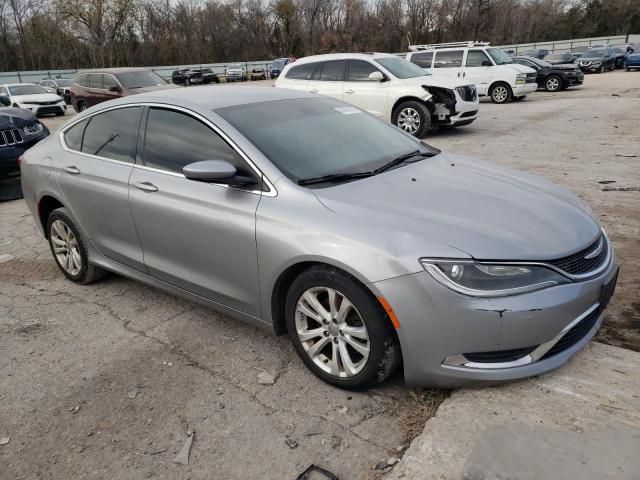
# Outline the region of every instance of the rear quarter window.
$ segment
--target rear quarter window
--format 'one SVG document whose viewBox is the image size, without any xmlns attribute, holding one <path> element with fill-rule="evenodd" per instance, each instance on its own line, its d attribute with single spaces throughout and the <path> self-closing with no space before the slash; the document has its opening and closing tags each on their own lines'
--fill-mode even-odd
<svg viewBox="0 0 640 480">
<path fill-rule="evenodd" d="M 83 135 L 87 124 L 88 120 L 84 120 L 70 127 L 64 134 L 64 142 L 68 148 L 72 150 L 81 151 Z"/>
</svg>

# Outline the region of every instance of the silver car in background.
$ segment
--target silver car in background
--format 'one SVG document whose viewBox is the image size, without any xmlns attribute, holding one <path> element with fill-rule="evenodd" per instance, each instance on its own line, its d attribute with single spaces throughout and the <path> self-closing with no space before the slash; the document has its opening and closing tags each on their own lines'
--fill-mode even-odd
<svg viewBox="0 0 640 480">
<path fill-rule="evenodd" d="M 562 365 L 597 332 L 619 272 L 611 242 L 587 205 L 571 193 L 542 179 L 467 157 L 442 153 L 359 109 L 334 99 L 286 89 L 226 87 L 209 91 L 204 87 L 145 93 L 100 104 L 71 119 L 61 130 L 26 153 L 21 162 L 24 197 L 64 276 L 77 283 L 91 283 L 110 271 L 162 288 L 278 334 L 287 333 L 306 366 L 320 378 L 338 387 L 356 389 L 382 382 L 402 363 L 407 384 L 449 387 L 506 381 L 539 374 Z"/>
</svg>

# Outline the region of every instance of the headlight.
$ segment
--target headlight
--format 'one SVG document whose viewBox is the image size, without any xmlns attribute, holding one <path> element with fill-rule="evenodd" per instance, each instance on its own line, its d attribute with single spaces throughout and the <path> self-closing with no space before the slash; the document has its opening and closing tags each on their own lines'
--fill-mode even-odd
<svg viewBox="0 0 640 480">
<path fill-rule="evenodd" d="M 435 279 L 445 286 L 455 291 L 466 295 L 480 297 L 496 297 L 520 294 L 570 282 L 568 278 L 550 269 L 544 267 L 528 265 L 516 265 L 486 264 L 468 260 L 420 259 L 421 264 Z"/>
<path fill-rule="evenodd" d="M 25 135 L 29 136 L 31 135 L 35 135 L 43 131 L 45 129 L 44 128 L 43 124 L 38 121 L 36 121 L 22 128 Z"/>
<path fill-rule="evenodd" d="M 520 73 L 516 75 L 516 84 L 525 84 L 527 75 L 523 73 Z"/>
</svg>

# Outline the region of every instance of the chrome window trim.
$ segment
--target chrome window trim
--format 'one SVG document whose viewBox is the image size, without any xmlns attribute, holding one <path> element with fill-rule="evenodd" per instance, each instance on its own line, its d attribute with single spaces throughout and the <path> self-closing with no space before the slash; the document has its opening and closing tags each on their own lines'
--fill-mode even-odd
<svg viewBox="0 0 640 480">
<path fill-rule="evenodd" d="M 218 134 L 245 161 L 254 172 L 258 178 L 262 178 L 269 191 L 257 190 L 251 190 L 241 189 L 230 185 L 211 183 L 216 186 L 264 196 L 273 197 L 277 197 L 277 191 L 269 179 L 240 148 L 228 135 L 204 116 L 187 108 L 169 104 L 154 102 L 137 102 L 118 105 L 102 109 L 83 116 L 73 121 L 58 132 L 58 138 L 63 149 L 68 152 L 85 156 L 91 158 L 120 164 L 129 165 L 135 168 L 161 173 L 186 179 L 183 174 L 179 173 L 138 164 L 134 161 L 130 162 L 125 162 L 104 157 L 92 155 L 69 148 L 64 140 L 65 133 L 77 124 L 94 116 L 99 114 L 118 109 L 132 107 L 158 107 L 176 111 L 189 115 L 204 123 L 208 127 Z"/>
<path fill-rule="evenodd" d="M 442 363 L 442 367 L 449 368 L 482 369 L 487 370 L 506 369 L 528 365 L 537 362 L 567 334 L 567 332 L 600 307 L 600 303 L 595 303 L 587 310 L 577 317 L 563 328 L 554 338 L 540 345 L 529 354 L 518 359 L 508 362 L 504 362 L 486 363 L 469 361 L 463 354 L 458 354 L 447 357 Z"/>
</svg>

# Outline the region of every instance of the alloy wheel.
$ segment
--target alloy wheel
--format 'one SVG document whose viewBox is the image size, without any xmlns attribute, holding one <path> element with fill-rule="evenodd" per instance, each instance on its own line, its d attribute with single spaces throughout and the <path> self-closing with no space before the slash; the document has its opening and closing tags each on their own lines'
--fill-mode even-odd
<svg viewBox="0 0 640 480">
<path fill-rule="evenodd" d="M 76 276 L 80 273 L 82 266 L 82 260 L 77 240 L 73 232 L 65 223 L 60 220 L 55 220 L 51 225 L 50 236 L 54 253 L 59 264 L 69 275 Z"/>
<path fill-rule="evenodd" d="M 342 378 L 352 377 L 360 373 L 365 367 L 369 358 L 371 346 L 368 331 L 366 325 L 357 309 L 347 297 L 335 289 L 324 287 L 314 287 L 305 291 L 298 299 L 295 312 L 295 325 L 297 335 L 304 350 L 311 360 L 323 371 L 332 376 Z"/>
<path fill-rule="evenodd" d="M 499 85 L 493 89 L 492 96 L 493 100 L 497 103 L 502 103 L 506 101 L 508 97 L 508 91 L 506 87 L 501 85 Z"/>
<path fill-rule="evenodd" d="M 546 86 L 549 91 L 557 91 L 560 87 L 560 82 L 558 78 L 554 77 L 547 79 Z"/>
<path fill-rule="evenodd" d="M 412 108 L 408 107 L 401 110 L 398 116 L 397 125 L 405 131 L 413 135 L 417 132 L 420 127 L 421 123 L 420 116 L 418 112 Z"/>
</svg>

